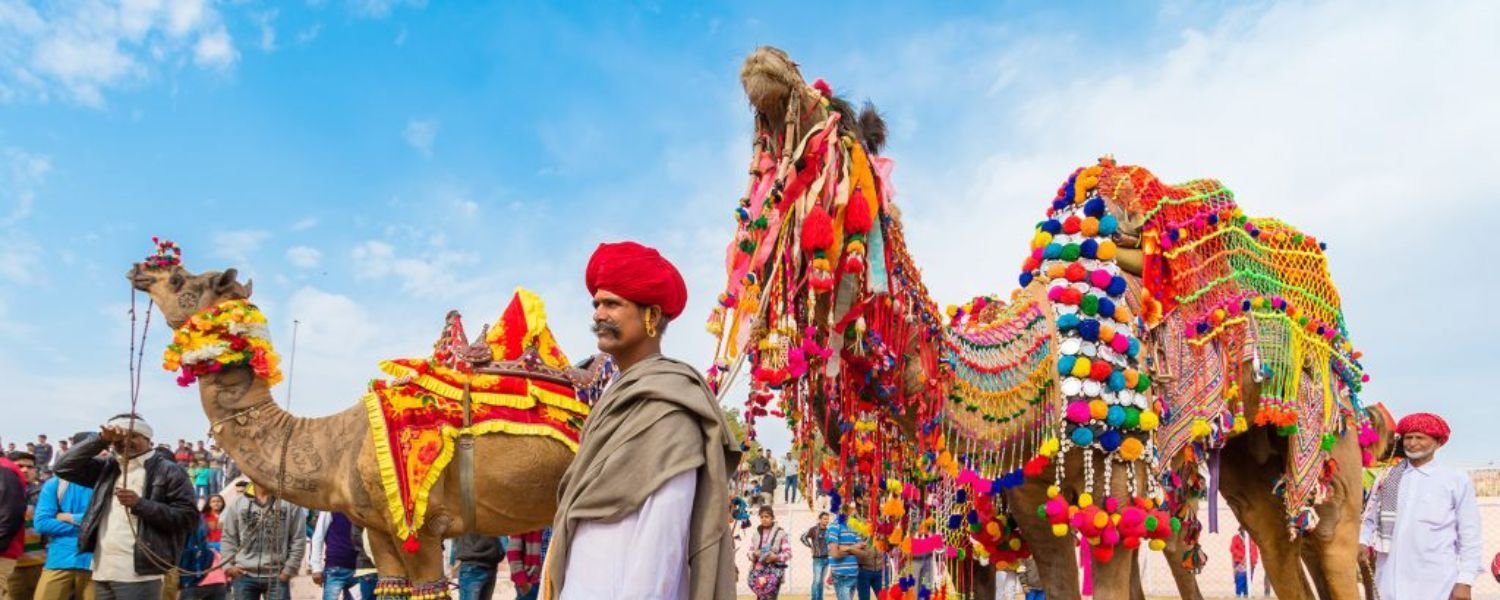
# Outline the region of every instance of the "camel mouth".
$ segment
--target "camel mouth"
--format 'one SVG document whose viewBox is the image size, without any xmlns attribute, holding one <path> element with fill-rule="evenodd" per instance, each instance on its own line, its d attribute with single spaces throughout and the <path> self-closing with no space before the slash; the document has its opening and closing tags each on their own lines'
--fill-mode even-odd
<svg viewBox="0 0 1500 600">
<path fill-rule="evenodd" d="M 140 291 L 149 291 L 151 287 L 155 282 L 156 278 L 150 274 L 145 272 L 137 263 L 127 272 L 126 277 L 134 289 Z"/>
</svg>

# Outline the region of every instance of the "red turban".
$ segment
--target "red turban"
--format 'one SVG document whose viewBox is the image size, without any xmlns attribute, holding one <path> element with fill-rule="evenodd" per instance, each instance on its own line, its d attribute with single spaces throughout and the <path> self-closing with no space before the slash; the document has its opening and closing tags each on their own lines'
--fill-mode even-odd
<svg viewBox="0 0 1500 600">
<path fill-rule="evenodd" d="M 643 306 L 659 305 L 667 319 L 674 319 L 684 311 L 687 298 L 685 282 L 679 271 L 656 250 L 633 242 L 600 244 L 590 259 L 586 271 L 586 286 L 591 296 L 602 289 Z"/>
<path fill-rule="evenodd" d="M 1448 440 L 1451 432 L 1447 423 L 1440 417 L 1431 413 L 1415 413 L 1406 416 L 1399 421 L 1396 428 L 1396 433 L 1403 435 L 1410 433 L 1421 433 L 1432 437 L 1440 444 L 1445 444 Z"/>
</svg>

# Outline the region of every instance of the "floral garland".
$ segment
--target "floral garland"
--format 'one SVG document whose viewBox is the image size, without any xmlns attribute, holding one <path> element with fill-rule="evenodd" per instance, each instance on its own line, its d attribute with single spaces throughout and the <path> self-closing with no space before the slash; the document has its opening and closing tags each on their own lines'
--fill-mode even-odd
<svg viewBox="0 0 1500 600">
<path fill-rule="evenodd" d="M 256 376 L 266 380 L 268 385 L 274 385 L 282 380 L 278 356 L 272 348 L 265 316 L 255 305 L 246 300 L 228 300 L 195 314 L 184 324 L 176 330 L 163 356 L 163 369 L 170 371 L 181 371 L 176 383 L 186 388 L 204 374 L 221 372 L 226 367 L 250 365 Z"/>
</svg>

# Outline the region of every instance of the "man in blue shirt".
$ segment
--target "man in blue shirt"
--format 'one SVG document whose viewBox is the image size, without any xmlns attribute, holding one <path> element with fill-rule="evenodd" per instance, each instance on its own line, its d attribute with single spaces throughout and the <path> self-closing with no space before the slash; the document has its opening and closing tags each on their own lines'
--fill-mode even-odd
<svg viewBox="0 0 1500 600">
<path fill-rule="evenodd" d="M 827 527 L 826 534 L 829 556 L 829 570 L 832 576 L 836 600 L 852 600 L 854 593 L 859 571 L 858 559 L 855 552 L 864 551 L 865 545 L 861 537 L 847 526 L 847 520 L 851 514 L 858 514 L 857 509 L 850 504 L 846 504 L 844 514 Z"/>
<path fill-rule="evenodd" d="M 42 486 L 38 497 L 35 515 L 35 525 L 38 532 L 47 538 L 47 557 L 35 594 L 36 600 L 67 600 L 71 598 L 93 598 L 92 554 L 78 551 L 79 525 L 88 509 L 94 490 L 85 486 L 73 484 L 54 476 Z M 86 431 L 73 437 L 75 442 L 85 441 L 89 435 Z"/>
</svg>

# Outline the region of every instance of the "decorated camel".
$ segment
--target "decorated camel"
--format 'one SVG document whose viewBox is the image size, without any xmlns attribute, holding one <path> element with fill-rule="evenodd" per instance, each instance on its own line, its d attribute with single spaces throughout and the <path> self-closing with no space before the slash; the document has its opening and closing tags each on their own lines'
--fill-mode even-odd
<svg viewBox="0 0 1500 600">
<path fill-rule="evenodd" d="M 1351 544 L 1357 540 L 1359 450 L 1355 438 L 1361 370 L 1348 344 L 1336 296 L 1317 242 L 1276 221 L 1245 218 L 1215 181 L 1166 187 L 1145 170 L 1106 162 L 1076 171 L 1056 193 L 1011 298 L 981 297 L 942 315 L 928 295 L 902 240 L 899 213 L 890 195 L 890 161 L 877 155 L 884 128 L 870 110 L 858 115 L 821 80 L 809 87 L 785 53 L 765 47 L 748 57 L 741 76 L 758 121 L 749 189 L 738 210 L 739 228 L 727 258 L 728 284 L 708 327 L 722 339 L 712 375 L 723 379 L 743 360 L 751 364 L 750 418 L 783 411 L 801 440 L 822 439 L 835 454 L 837 494 L 876 498 L 850 522 L 884 545 L 900 545 L 910 556 L 943 549 L 957 566 L 970 557 L 995 566 L 1035 551 L 1048 591 L 1061 598 L 1078 597 L 1072 535 L 1082 535 L 1092 544 L 1098 598 L 1128 595 L 1135 550 L 1145 542 L 1178 560 L 1191 551 L 1179 518 L 1164 513 L 1161 482 L 1176 497 L 1170 508 L 1183 516 L 1191 493 L 1210 495 L 1216 484 L 1275 564 L 1269 571 L 1282 597 L 1295 597 L 1308 586 L 1299 573 L 1301 534 L 1310 533 L 1329 580 L 1354 582 Z M 1197 594 L 1190 572 L 1182 570 L 1179 584 Z M 820 450 L 806 443 L 803 465 Z M 1180 469 L 1162 469 L 1161 457 L 1170 457 Z M 1209 476 L 1183 482 L 1203 465 Z"/>
<path fill-rule="evenodd" d="M 376 380 L 358 404 L 328 417 L 304 418 L 285 412 L 273 399 L 270 388 L 281 378 L 277 357 L 270 344 L 264 315 L 249 300 L 253 286 L 237 281 L 235 269 L 194 274 L 180 266 L 180 250 L 163 241 L 156 255 L 132 267 L 127 276 L 133 288 L 147 293 L 175 332 L 163 366 L 182 371 L 179 384 L 197 383 L 213 436 L 259 489 L 309 509 L 343 512 L 370 532 L 369 541 L 381 578 L 376 594 L 384 598 L 447 598 L 440 541 L 471 532 L 493 535 L 524 533 L 552 523 L 558 482 L 575 453 L 579 428 L 607 364 L 597 359 L 591 372 L 572 370 L 548 331 L 540 299 L 520 289 L 497 323 L 470 345 L 457 313 L 451 313 L 432 357 L 387 361 L 380 366 L 395 379 Z"/>
</svg>

